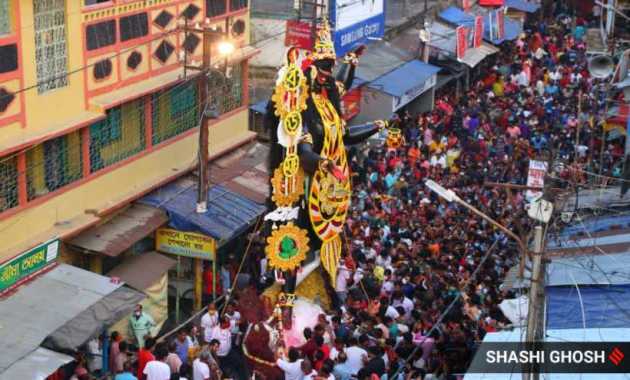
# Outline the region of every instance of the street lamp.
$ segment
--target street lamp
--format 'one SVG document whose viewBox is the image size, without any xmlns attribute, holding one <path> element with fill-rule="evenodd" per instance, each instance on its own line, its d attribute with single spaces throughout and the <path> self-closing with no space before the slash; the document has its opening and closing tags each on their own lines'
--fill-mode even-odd
<svg viewBox="0 0 630 380">
<path fill-rule="evenodd" d="M 450 203 L 455 202 L 463 206 L 475 214 L 479 216 L 498 228 L 507 235 L 517 242 L 522 256 L 522 262 L 524 262 L 527 253 L 527 249 L 523 241 L 513 232 L 486 214 L 482 212 L 470 204 L 461 199 L 453 190 L 444 188 L 444 187 L 430 179 L 425 181 L 425 185 L 432 191 Z"/>
</svg>

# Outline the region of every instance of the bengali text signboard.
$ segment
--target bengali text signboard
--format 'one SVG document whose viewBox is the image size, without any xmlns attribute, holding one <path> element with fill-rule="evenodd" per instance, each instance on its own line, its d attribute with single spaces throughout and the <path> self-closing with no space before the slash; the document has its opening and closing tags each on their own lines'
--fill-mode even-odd
<svg viewBox="0 0 630 380">
<path fill-rule="evenodd" d="M 197 233 L 179 231 L 165 228 L 161 228 L 156 231 L 156 250 L 166 253 L 187 257 L 208 260 L 214 260 L 216 252 L 216 244 L 213 238 Z"/>
<path fill-rule="evenodd" d="M 530 160 L 527 181 L 527 186 L 532 187 L 543 188 L 545 176 L 547 171 L 548 163 L 544 161 Z M 530 201 L 542 195 L 542 191 L 530 190 L 526 190 L 526 199 Z"/>
<path fill-rule="evenodd" d="M 54 239 L 38 246 L 12 259 L 5 263 L 0 265 L 0 294 L 4 293 L 19 284 L 31 278 L 49 266 L 55 263 L 58 255 L 59 245 L 59 239 Z"/>
<path fill-rule="evenodd" d="M 287 20 L 286 27 L 285 46 L 291 47 L 295 47 L 308 50 L 312 49 L 312 28 L 310 23 L 296 20 Z"/>
</svg>

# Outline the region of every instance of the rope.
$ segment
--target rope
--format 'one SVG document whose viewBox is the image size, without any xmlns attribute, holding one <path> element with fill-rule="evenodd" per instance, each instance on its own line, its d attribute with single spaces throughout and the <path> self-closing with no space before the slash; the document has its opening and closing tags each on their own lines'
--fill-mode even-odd
<svg viewBox="0 0 630 380">
<path fill-rule="evenodd" d="M 253 239 L 254 234 L 258 232 L 261 226 L 262 216 L 261 214 L 257 219 L 256 225 L 252 234 L 250 238 L 247 246 L 242 258 L 238 269 L 236 274 L 234 278 L 234 282 L 226 295 L 226 298 L 220 313 L 220 315 L 223 315 L 226 307 L 230 301 L 231 295 L 232 295 L 237 282 L 238 276 L 241 272 L 246 258 L 247 258 Z"/>
</svg>

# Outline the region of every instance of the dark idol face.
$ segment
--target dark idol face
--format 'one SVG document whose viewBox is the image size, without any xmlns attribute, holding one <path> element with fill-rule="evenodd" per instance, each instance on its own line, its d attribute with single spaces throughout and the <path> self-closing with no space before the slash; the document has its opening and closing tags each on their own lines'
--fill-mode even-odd
<svg viewBox="0 0 630 380">
<path fill-rule="evenodd" d="M 327 76 L 331 76 L 334 68 L 335 62 L 333 59 L 324 59 L 322 60 L 318 60 L 314 62 L 314 64 L 317 69 L 319 73 Z"/>
</svg>

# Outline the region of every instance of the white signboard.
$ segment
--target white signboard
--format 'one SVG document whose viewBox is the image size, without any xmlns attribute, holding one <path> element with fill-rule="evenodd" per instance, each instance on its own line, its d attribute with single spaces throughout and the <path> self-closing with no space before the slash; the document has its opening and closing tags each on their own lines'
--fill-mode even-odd
<svg viewBox="0 0 630 380">
<path fill-rule="evenodd" d="M 367 42 L 369 38 L 379 38 L 383 36 L 385 27 L 384 6 L 384 0 L 330 0 L 329 4 L 330 8 L 330 17 L 335 30 L 334 35 L 335 48 L 338 55 L 340 56 L 351 50 L 356 46 Z"/>
<path fill-rule="evenodd" d="M 435 86 L 437 79 L 437 74 L 433 74 L 432 76 L 428 78 L 425 82 L 414 87 L 408 90 L 400 97 L 394 97 L 393 102 L 393 113 L 409 103 L 428 90 Z"/>
<path fill-rule="evenodd" d="M 544 183 L 545 175 L 547 171 L 548 163 L 544 161 L 530 160 L 528 173 L 527 184 L 528 187 L 544 187 Z M 530 201 L 542 195 L 542 191 L 527 190 L 526 195 L 526 199 Z"/>
</svg>

